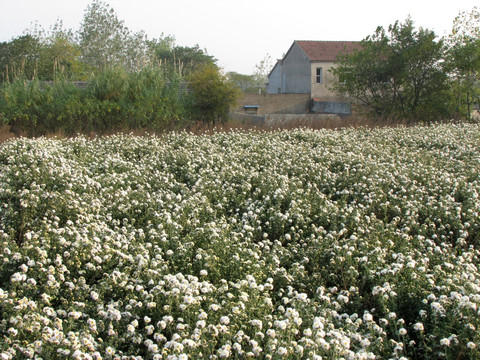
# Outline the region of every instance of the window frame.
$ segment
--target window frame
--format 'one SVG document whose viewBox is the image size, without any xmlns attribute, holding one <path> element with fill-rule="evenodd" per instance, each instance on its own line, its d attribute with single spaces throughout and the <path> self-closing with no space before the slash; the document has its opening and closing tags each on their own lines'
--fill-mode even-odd
<svg viewBox="0 0 480 360">
<path fill-rule="evenodd" d="M 315 79 L 315 83 L 318 84 L 323 84 L 323 67 L 316 67 Z"/>
</svg>

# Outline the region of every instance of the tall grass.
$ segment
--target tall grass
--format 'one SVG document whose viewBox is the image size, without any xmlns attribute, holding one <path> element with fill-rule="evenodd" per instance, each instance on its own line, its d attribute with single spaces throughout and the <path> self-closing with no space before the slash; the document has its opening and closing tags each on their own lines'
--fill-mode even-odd
<svg viewBox="0 0 480 360">
<path fill-rule="evenodd" d="M 155 68 L 145 69 L 135 73 L 130 73 L 121 68 L 110 68 L 89 80 L 85 88 L 79 88 L 62 78 L 57 78 L 53 83 L 47 83 L 36 80 L 29 81 L 18 79 L 10 83 L 4 83 L 0 89 L 0 122 L 11 127 L 13 132 L 30 136 L 38 136 L 61 131 L 68 135 L 91 132 L 102 133 L 139 129 L 162 131 L 176 124 L 189 121 L 193 101 L 189 92 L 185 90 L 180 78 L 174 76 L 167 78 L 161 69 Z"/>
</svg>

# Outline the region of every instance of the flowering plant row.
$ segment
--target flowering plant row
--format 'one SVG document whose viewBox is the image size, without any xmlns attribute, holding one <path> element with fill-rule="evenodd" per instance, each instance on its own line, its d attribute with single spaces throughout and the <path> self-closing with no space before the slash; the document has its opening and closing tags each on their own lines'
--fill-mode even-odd
<svg viewBox="0 0 480 360">
<path fill-rule="evenodd" d="M 323 359 L 474 359 L 480 357 L 480 276 L 479 272 L 480 210 L 480 125 L 469 124 L 370 130 L 249 132 L 198 136 L 182 133 L 144 137 L 121 135 L 89 140 L 83 137 L 68 140 L 18 139 L 6 142 L 0 147 L 0 359 Z"/>
</svg>

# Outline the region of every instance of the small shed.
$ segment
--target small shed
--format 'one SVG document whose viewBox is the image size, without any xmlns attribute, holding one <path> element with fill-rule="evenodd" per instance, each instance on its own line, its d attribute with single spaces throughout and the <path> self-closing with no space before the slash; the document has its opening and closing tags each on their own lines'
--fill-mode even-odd
<svg viewBox="0 0 480 360">
<path fill-rule="evenodd" d="M 259 105 L 245 105 L 243 106 L 245 114 L 256 115 L 258 111 Z"/>
</svg>

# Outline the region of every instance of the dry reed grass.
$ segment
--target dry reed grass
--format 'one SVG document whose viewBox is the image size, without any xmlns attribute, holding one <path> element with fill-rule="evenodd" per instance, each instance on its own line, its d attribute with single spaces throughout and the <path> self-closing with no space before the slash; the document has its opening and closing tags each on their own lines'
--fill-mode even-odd
<svg viewBox="0 0 480 360">
<path fill-rule="evenodd" d="M 175 127 L 167 129 L 162 132 L 154 132 L 140 129 L 138 130 L 113 131 L 100 134 L 96 132 L 92 131 L 86 134 L 76 134 L 86 136 L 91 139 L 98 137 L 105 137 L 121 133 L 130 134 L 137 136 L 160 135 L 173 131 L 185 131 L 197 135 L 207 135 L 219 132 L 246 131 L 273 131 L 290 130 L 300 128 L 305 128 L 317 130 L 323 129 L 332 130 L 337 130 L 343 128 L 376 128 L 385 127 L 414 126 L 415 124 L 405 120 L 391 119 L 373 119 L 356 115 L 344 117 L 340 121 L 326 121 L 314 123 L 306 123 L 302 120 L 285 122 L 274 125 L 262 125 L 254 124 L 244 120 L 231 120 L 227 122 L 213 125 L 201 122 L 197 122 L 181 128 Z M 27 134 L 21 133 L 17 135 L 11 132 L 9 126 L 5 125 L 0 127 L 0 144 L 10 139 L 17 137 L 27 137 Z M 73 136 L 68 136 L 61 130 L 47 135 L 44 137 L 63 139 Z"/>
<path fill-rule="evenodd" d="M 15 136 L 10 130 L 10 126 L 5 125 L 1 125 L 3 126 L 0 126 L 0 144 L 10 139 L 15 137 Z"/>
<path fill-rule="evenodd" d="M 343 128 L 373 128 L 386 127 L 409 126 L 415 125 L 405 120 L 383 119 L 373 119 L 356 115 L 342 118 L 341 121 L 332 121 L 328 120 L 314 123 L 307 123 L 302 120 L 289 121 L 288 123 L 281 123 L 274 125 L 265 125 L 252 124 L 247 121 L 237 120 L 232 120 L 222 124 L 210 125 L 212 124 L 197 123 L 184 130 L 197 135 L 210 134 L 216 132 L 247 131 L 272 131 L 291 130 L 299 128 L 306 128 L 316 130 L 326 129 L 329 130 L 335 130 Z"/>
</svg>

